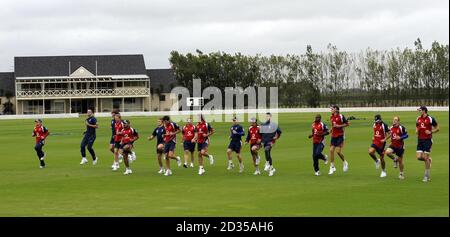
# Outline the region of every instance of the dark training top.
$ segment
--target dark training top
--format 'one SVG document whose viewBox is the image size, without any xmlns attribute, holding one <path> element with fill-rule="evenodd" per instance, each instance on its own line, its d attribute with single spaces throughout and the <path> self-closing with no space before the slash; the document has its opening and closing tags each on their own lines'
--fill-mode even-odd
<svg viewBox="0 0 450 237">
<path fill-rule="evenodd" d="M 266 122 L 261 124 L 260 127 L 260 132 L 262 137 L 261 140 L 263 144 L 269 143 L 273 141 L 275 136 L 276 135 L 280 136 L 282 132 L 281 130 L 276 123 L 270 121 L 266 121 Z"/>
<path fill-rule="evenodd" d="M 96 128 L 92 127 L 86 125 L 86 130 L 85 135 L 94 136 L 96 135 Z M 95 125 L 97 124 L 97 120 L 96 118 L 92 116 L 93 117 L 88 117 L 86 120 L 87 123 L 91 125 Z"/>
<path fill-rule="evenodd" d="M 239 142 L 241 141 L 241 137 L 245 135 L 245 134 L 244 130 L 242 126 L 238 124 L 231 126 L 230 131 L 230 137 L 232 142 Z M 233 132 L 234 131 L 237 133 L 233 134 Z"/>
<path fill-rule="evenodd" d="M 157 144 L 158 144 L 164 143 L 164 138 L 165 130 L 164 126 L 159 126 L 155 128 L 152 134 L 152 136 L 157 138 Z"/>
</svg>

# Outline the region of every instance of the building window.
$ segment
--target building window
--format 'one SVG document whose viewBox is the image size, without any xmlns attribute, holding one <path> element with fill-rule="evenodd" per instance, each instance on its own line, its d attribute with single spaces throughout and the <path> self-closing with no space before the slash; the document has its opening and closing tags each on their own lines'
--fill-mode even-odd
<svg viewBox="0 0 450 237">
<path fill-rule="evenodd" d="M 118 98 L 114 98 L 113 101 L 113 109 L 121 109 L 121 100 L 123 99 Z"/>
<path fill-rule="evenodd" d="M 124 100 L 125 104 L 135 104 L 136 102 L 136 98 L 125 98 Z"/>
<path fill-rule="evenodd" d="M 159 101 L 160 100 L 161 101 L 165 101 L 166 99 L 166 95 L 160 95 Z"/>
</svg>

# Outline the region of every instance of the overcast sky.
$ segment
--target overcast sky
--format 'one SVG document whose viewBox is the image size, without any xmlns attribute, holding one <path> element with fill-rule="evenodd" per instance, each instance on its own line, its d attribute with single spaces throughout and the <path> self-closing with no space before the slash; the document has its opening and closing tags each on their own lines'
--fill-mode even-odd
<svg viewBox="0 0 450 237">
<path fill-rule="evenodd" d="M 367 48 L 388 49 L 399 47 L 413 47 L 414 40 L 419 36 L 427 49 L 434 40 L 447 44 L 449 40 L 449 0 L 307 0 L 274 0 L 270 1 L 254 0 L 177 0 L 49 0 L 3 0 L 0 9 L 0 71 L 13 71 L 13 56 L 58 55 L 103 54 L 144 54 L 147 68 L 169 68 L 168 58 L 170 51 L 193 52 L 198 48 L 204 52 L 225 51 L 230 53 L 239 52 L 246 54 L 302 54 L 309 43 L 316 51 L 324 50 L 329 42 L 341 49 L 354 52 Z"/>
</svg>

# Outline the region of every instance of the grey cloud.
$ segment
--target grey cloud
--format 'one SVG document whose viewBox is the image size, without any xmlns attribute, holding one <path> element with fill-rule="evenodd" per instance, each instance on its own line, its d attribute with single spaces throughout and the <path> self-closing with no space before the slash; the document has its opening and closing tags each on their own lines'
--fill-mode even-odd
<svg viewBox="0 0 450 237">
<path fill-rule="evenodd" d="M 307 44 L 311 44 L 315 50 L 325 50 L 328 43 L 336 44 L 340 50 L 358 51 L 369 47 L 383 49 L 411 46 L 416 38 L 420 37 L 427 47 L 434 39 L 448 44 L 448 32 L 449 9 L 448 1 L 438 0 L 433 1 L 409 0 L 390 1 L 386 0 L 376 1 L 347 0 L 335 1 L 330 0 L 302 1 L 287 0 L 281 1 L 234 0 L 226 1 L 197 0 L 185 1 L 162 0 L 152 1 L 95 1 L 89 0 L 69 1 L 43 0 L 39 1 L 30 0 L 4 1 L 0 10 L 0 71 L 10 71 L 14 56 L 27 55 L 102 54 L 127 53 L 143 53 L 146 59 L 147 68 L 169 67 L 168 58 L 171 50 L 191 52 L 198 48 L 205 52 L 214 51 L 241 52 L 247 54 L 283 54 L 304 52 Z"/>
</svg>

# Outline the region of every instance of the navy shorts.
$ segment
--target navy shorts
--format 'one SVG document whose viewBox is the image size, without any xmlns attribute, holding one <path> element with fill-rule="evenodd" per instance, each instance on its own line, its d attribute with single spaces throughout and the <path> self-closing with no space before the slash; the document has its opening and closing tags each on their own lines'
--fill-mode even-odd
<svg viewBox="0 0 450 237">
<path fill-rule="evenodd" d="M 417 150 L 419 152 L 423 152 L 427 153 L 431 152 L 432 144 L 432 140 L 430 139 L 418 139 Z"/>
<path fill-rule="evenodd" d="M 203 142 L 205 143 L 197 143 L 197 147 L 198 151 L 200 151 L 209 147 L 207 146 L 209 145 L 208 142 Z"/>
<path fill-rule="evenodd" d="M 122 149 L 121 146 L 121 142 L 119 141 L 115 141 L 114 144 L 114 148 L 118 149 Z"/>
<path fill-rule="evenodd" d="M 238 153 L 242 152 L 241 151 L 242 143 L 241 141 L 235 142 L 237 141 L 231 141 L 228 147 L 228 149 L 230 149 L 235 152 Z"/>
<path fill-rule="evenodd" d="M 183 141 L 183 147 L 185 151 L 188 150 L 186 151 L 194 152 L 195 150 L 195 143 L 187 141 Z"/>
<path fill-rule="evenodd" d="M 165 143 L 164 149 L 164 153 L 168 153 L 170 151 L 174 151 L 176 146 L 176 143 L 173 141 L 169 141 L 171 142 Z"/>
<path fill-rule="evenodd" d="M 115 144 L 114 140 L 114 136 L 111 136 L 110 143 L 108 144 L 113 145 Z"/>
<path fill-rule="evenodd" d="M 388 147 L 393 150 L 394 154 L 395 154 L 399 157 L 402 157 L 404 153 L 404 149 L 403 147 L 401 148 L 390 146 Z"/>
<path fill-rule="evenodd" d="M 125 146 L 128 145 L 131 147 L 129 148 L 133 148 L 133 143 L 131 142 L 128 143 L 120 144 L 120 149 L 124 149 Z"/>
<path fill-rule="evenodd" d="M 165 144 L 163 143 L 157 143 L 156 146 L 156 153 L 158 154 L 162 154 L 164 150 L 164 148 L 161 150 L 158 149 L 158 146 L 161 144 L 163 144 L 165 148 Z"/>
<path fill-rule="evenodd" d="M 342 136 L 338 136 L 340 137 L 332 137 L 331 139 L 331 143 L 330 141 L 331 146 L 340 147 L 342 146 L 344 141 L 344 137 Z"/>
<path fill-rule="evenodd" d="M 379 155 L 382 155 L 384 151 L 386 143 L 383 143 L 382 147 L 378 147 L 376 144 L 372 143 L 371 145 L 372 149 L 373 147 Z"/>
<path fill-rule="evenodd" d="M 314 157 L 318 156 L 322 154 L 324 148 L 324 144 L 322 143 L 313 143 L 313 157 Z"/>
</svg>

